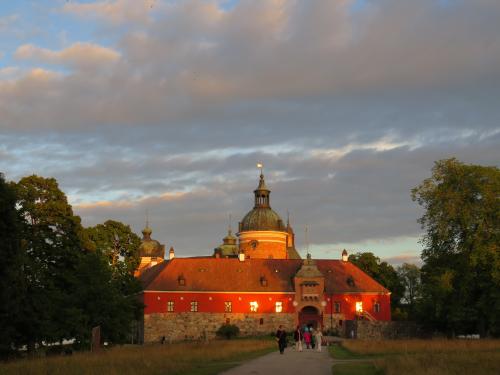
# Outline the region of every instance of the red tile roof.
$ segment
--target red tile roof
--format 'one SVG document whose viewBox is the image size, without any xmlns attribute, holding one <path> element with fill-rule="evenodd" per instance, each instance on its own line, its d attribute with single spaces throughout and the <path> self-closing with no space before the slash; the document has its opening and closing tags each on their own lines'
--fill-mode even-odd
<svg viewBox="0 0 500 375">
<path fill-rule="evenodd" d="M 235 258 L 194 257 L 196 258 L 176 258 L 162 263 L 149 269 L 142 274 L 140 278 L 145 291 L 193 291 L 236 292 L 294 292 L 293 279 L 302 264 L 302 260 L 288 259 L 247 259 L 242 262 Z M 338 260 L 316 260 L 316 264 L 325 277 L 325 288 L 327 294 L 342 293 L 356 293 L 365 292 L 388 293 L 389 291 L 357 267 L 351 263 Z M 267 280 L 267 286 L 261 286 L 261 276 Z M 184 277 L 185 285 L 179 285 L 179 277 Z M 354 282 L 348 283 L 349 277 Z"/>
</svg>

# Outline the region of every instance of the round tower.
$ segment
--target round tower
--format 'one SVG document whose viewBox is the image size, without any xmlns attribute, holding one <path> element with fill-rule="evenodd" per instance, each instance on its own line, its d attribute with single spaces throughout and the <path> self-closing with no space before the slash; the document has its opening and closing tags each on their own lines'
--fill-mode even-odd
<svg viewBox="0 0 500 375">
<path fill-rule="evenodd" d="M 239 224 L 239 232 L 237 233 L 239 244 L 239 250 L 244 253 L 246 258 L 263 258 L 288 259 L 287 247 L 290 234 L 279 215 L 270 206 L 270 191 L 266 185 L 263 173 L 261 171 L 259 183 L 257 188 L 254 192 L 254 208 L 246 214 Z"/>
</svg>

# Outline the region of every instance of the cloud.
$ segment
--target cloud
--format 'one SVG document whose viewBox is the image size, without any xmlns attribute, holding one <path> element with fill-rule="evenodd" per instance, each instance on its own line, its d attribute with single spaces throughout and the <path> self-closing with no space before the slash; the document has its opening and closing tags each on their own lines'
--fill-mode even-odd
<svg viewBox="0 0 500 375">
<path fill-rule="evenodd" d="M 149 18 L 148 16 L 150 11 L 152 11 L 154 7 L 158 5 L 159 1 L 155 0 L 107 0 L 101 1 L 87 3 L 73 2 L 66 2 L 62 9 L 65 12 L 87 18 L 101 18 L 114 24 L 119 24 L 132 21 L 139 22 L 146 22 Z"/>
<path fill-rule="evenodd" d="M 60 51 L 54 51 L 29 44 L 18 47 L 14 55 L 18 60 L 30 60 L 42 63 L 46 63 L 60 65 L 64 65 L 79 69 L 83 69 L 94 68 L 118 61 L 121 56 L 117 51 L 91 43 L 75 43 L 70 46 Z"/>
<path fill-rule="evenodd" d="M 381 0 L 353 8 L 354 1 L 239 1 L 229 8 L 216 1 L 157 2 L 152 9 L 139 0 L 67 3 L 59 16 L 76 15 L 92 36 L 87 43 L 75 41 L 70 27 L 66 32 L 70 45 L 63 48 L 33 40 L 24 41 L 15 54 L 19 67 L 3 68 L 0 77 L 0 142 L 3 151 L 0 166 L 11 180 L 32 173 L 56 177 L 87 226 L 112 218 L 131 224 L 137 232 L 144 226 L 144 209 L 150 209 L 155 237 L 192 255 L 209 253 L 224 237 L 228 212 L 239 220 L 252 206 L 257 174 L 255 162 L 263 160 L 273 206 L 282 216 L 289 208 L 301 247 L 304 240 L 300 229 L 309 224 L 312 245 L 328 250 L 340 244 L 374 243 L 392 239 L 418 238 L 421 230 L 415 220 L 422 214 L 410 198 L 408 191 L 429 175 L 435 160 L 455 156 L 466 162 L 491 165 L 500 161 L 500 111 L 497 103 L 500 91 L 499 3 L 495 1 L 454 2 Z M 414 245 L 402 243 L 398 251 L 411 252 Z M 383 244 L 378 247 L 384 256 L 394 255 Z"/>
</svg>

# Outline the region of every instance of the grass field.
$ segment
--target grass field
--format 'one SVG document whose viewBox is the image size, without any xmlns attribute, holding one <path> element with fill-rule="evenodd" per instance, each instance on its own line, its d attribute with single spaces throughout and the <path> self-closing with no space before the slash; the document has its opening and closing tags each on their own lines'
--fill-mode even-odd
<svg viewBox="0 0 500 375">
<path fill-rule="evenodd" d="M 46 358 L 31 360 L 21 360 L 5 364 L 0 364 L 0 375 L 85 375 L 96 374 L 100 375 L 159 374 L 179 374 L 202 375 L 216 374 L 235 365 L 244 360 L 256 357 L 274 350 L 276 346 L 275 342 L 271 340 L 247 339 L 240 339 L 236 340 L 216 340 L 209 343 L 181 343 L 166 345 L 115 347 L 97 354 L 85 353 L 78 353 L 71 356 Z"/>
<path fill-rule="evenodd" d="M 348 375 L 353 374 L 376 375 L 380 374 L 391 375 L 401 374 L 410 375 L 484 375 L 500 373 L 500 340 L 395 340 L 379 341 L 345 340 L 340 347 L 332 347 L 331 352 L 334 359 L 369 360 L 369 363 L 365 362 L 344 363 L 335 365 L 333 371 L 334 375 Z"/>
</svg>

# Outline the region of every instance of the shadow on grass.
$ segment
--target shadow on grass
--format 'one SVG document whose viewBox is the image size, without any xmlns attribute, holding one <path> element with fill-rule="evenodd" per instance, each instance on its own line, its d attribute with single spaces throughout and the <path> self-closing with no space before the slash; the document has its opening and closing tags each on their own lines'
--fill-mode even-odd
<svg viewBox="0 0 500 375">
<path fill-rule="evenodd" d="M 335 375 L 383 375 L 383 371 L 376 368 L 369 360 L 375 356 L 369 355 L 361 355 L 350 351 L 344 347 L 340 344 L 335 344 L 329 347 L 329 354 L 336 360 L 342 360 L 353 361 L 351 362 L 334 364 L 332 368 L 332 373 Z M 364 362 L 355 362 L 358 360 Z"/>
<path fill-rule="evenodd" d="M 213 361 L 201 363 L 193 368 L 187 372 L 183 372 L 183 375 L 215 375 L 232 368 L 240 365 L 244 362 L 267 354 L 276 350 L 273 345 L 273 347 L 257 351 L 242 353 L 232 357 L 228 362 L 228 360 L 220 361 Z"/>
<path fill-rule="evenodd" d="M 369 363 L 348 363 L 344 364 L 338 364 L 333 366 L 332 371 L 333 375 L 383 375 L 383 371 L 377 370 L 373 364 Z"/>
</svg>

